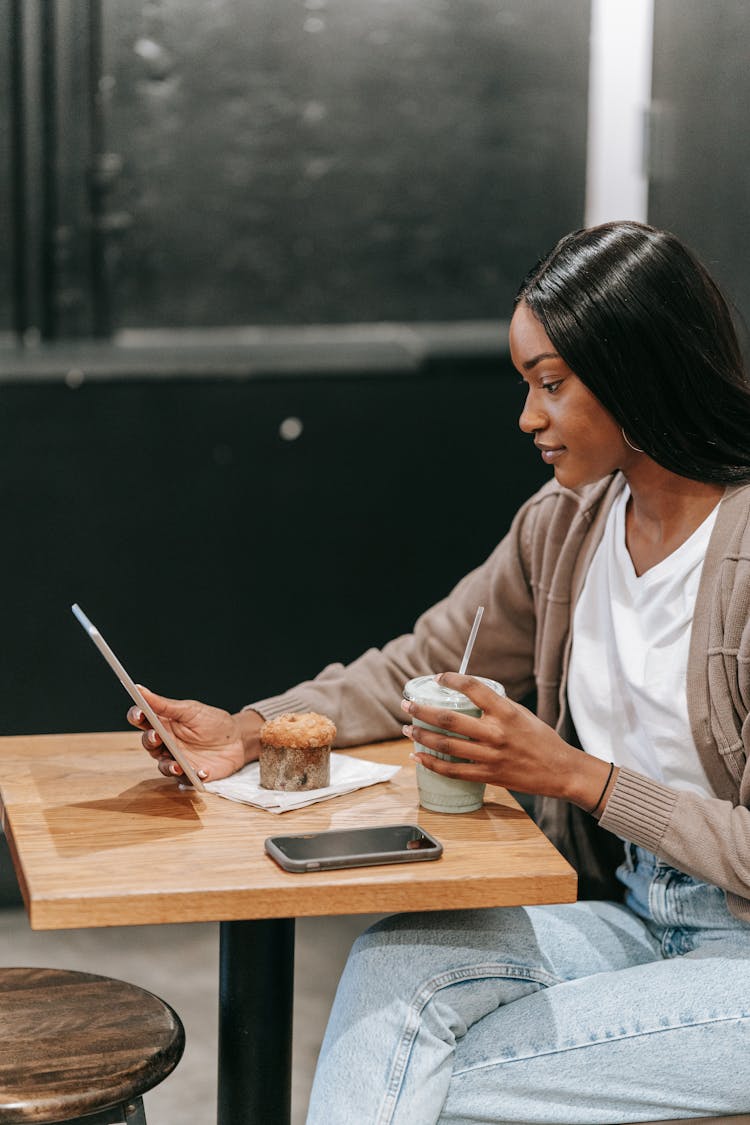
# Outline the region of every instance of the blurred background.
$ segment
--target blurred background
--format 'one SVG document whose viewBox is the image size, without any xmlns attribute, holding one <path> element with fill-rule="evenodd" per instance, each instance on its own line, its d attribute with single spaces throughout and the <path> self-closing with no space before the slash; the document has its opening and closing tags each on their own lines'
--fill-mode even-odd
<svg viewBox="0 0 750 1125">
<path fill-rule="evenodd" d="M 697 251 L 727 290 L 742 326 L 750 310 L 750 73 L 747 66 L 750 12 L 744 0 L 274 0 L 0 0 L 0 508 L 4 521 L 0 734 L 122 729 L 128 700 L 69 612 L 78 600 L 137 679 L 166 694 L 193 696 L 233 710 L 398 634 L 493 548 L 519 505 L 549 474 L 515 425 L 522 394 L 507 354 L 507 326 L 517 285 L 535 262 L 567 230 L 607 219 L 634 218 L 672 229 Z M 5 861 L 5 899 L 18 894 Z"/>
</svg>

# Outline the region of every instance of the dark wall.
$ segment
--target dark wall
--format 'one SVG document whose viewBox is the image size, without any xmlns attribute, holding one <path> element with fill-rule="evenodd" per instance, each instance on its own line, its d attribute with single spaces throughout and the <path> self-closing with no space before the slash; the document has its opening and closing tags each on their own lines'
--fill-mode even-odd
<svg viewBox="0 0 750 1125">
<path fill-rule="evenodd" d="M 80 386 L 31 382 L 0 385 L 0 502 L 5 530 L 2 624 L 2 734 L 123 728 L 128 700 L 69 611 L 78 600 L 137 680 L 165 693 L 198 697 L 232 709 L 317 672 L 327 661 L 347 659 L 410 628 L 415 617 L 493 549 L 521 501 L 549 474 L 516 426 L 522 391 L 508 362 L 494 356 L 485 363 L 453 361 L 413 372 L 245 379 L 87 380 Z M 291 415 L 305 426 L 297 441 L 282 441 L 278 426 Z"/>
<path fill-rule="evenodd" d="M 741 328 L 747 350 L 750 315 L 750 75 L 747 46 L 750 39 L 750 9 L 744 0 L 656 0 L 653 79 L 654 127 L 649 213 L 651 223 L 674 230 L 699 253 L 735 304 L 744 324 Z"/>
</svg>

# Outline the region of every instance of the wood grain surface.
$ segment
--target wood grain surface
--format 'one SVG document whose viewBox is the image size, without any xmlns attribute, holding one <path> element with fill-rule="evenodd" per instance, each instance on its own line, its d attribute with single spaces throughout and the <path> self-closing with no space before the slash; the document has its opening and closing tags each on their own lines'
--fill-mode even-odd
<svg viewBox="0 0 750 1125">
<path fill-rule="evenodd" d="M 4 1046 L 0 1055 L 0 1122 L 45 1122 L 66 1120 L 117 1104 L 140 1095 L 164 1079 L 178 1063 L 184 1047 L 184 1029 L 172 1009 L 149 992 L 122 981 L 86 973 L 38 968 L 1 968 L 0 973 L 0 1040 Z"/>
<path fill-rule="evenodd" d="M 200 794 L 160 775 L 143 750 L 136 732 L 0 738 L 4 767 L 0 790 L 4 825 L 32 928 L 37 929 L 345 914 L 573 901 L 576 896 L 576 874 L 506 790 L 488 787 L 484 808 L 473 813 L 456 815 L 427 812 L 418 806 L 414 766 L 404 741 L 363 746 L 345 753 L 402 766 L 392 780 L 303 809 L 278 815 L 206 793 Z M 294 874 L 282 870 L 264 852 L 264 838 L 274 834 L 396 823 L 418 823 L 444 843 L 444 855 L 438 861 Z"/>
</svg>

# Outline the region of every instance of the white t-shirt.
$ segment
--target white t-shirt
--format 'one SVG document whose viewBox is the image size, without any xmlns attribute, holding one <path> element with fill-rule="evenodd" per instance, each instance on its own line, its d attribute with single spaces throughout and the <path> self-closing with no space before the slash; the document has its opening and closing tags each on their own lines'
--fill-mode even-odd
<svg viewBox="0 0 750 1125">
<path fill-rule="evenodd" d="M 625 488 L 610 512 L 604 534 L 594 556 L 574 613 L 572 648 L 567 691 L 571 713 L 583 750 L 600 758 L 631 769 L 680 790 L 690 790 L 706 796 L 714 795 L 696 750 L 689 724 L 686 693 L 686 676 L 693 612 L 705 553 L 719 505 L 684 543 L 659 563 L 637 577 L 625 540 L 625 510 L 631 492 Z"/>
</svg>

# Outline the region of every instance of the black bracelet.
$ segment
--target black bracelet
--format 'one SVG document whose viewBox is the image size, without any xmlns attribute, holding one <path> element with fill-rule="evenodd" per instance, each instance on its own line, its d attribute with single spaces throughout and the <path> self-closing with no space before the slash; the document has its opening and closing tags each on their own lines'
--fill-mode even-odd
<svg viewBox="0 0 750 1125">
<path fill-rule="evenodd" d="M 614 762 L 611 762 L 607 778 L 600 795 L 596 803 L 589 812 L 589 815 L 593 815 L 596 811 L 601 803 L 604 797 L 610 782 L 614 769 Z"/>
</svg>

